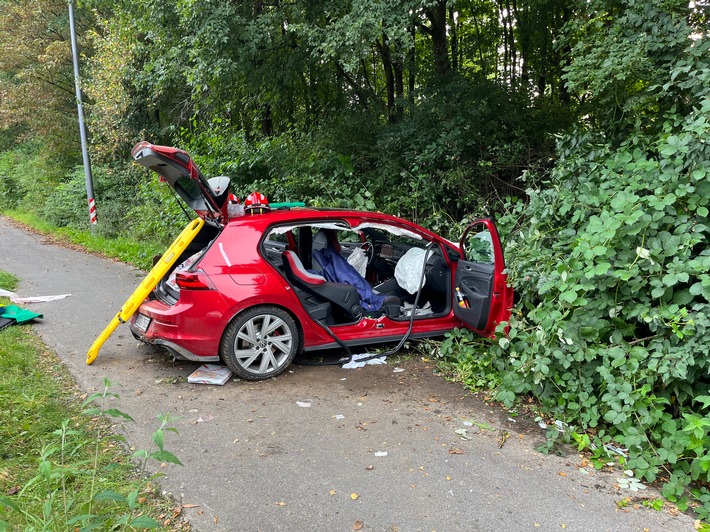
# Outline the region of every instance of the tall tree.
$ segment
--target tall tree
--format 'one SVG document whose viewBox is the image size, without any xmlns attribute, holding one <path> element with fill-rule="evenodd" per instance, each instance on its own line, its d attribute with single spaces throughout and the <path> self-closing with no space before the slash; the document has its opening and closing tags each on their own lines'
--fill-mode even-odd
<svg viewBox="0 0 710 532">
<path fill-rule="evenodd" d="M 30 136 L 41 136 L 49 142 L 49 149 L 58 154 L 76 153 L 79 144 L 69 32 L 67 3 L 61 0 L 20 0 L 14 1 L 0 0 L 0 128 L 20 125 Z"/>
</svg>

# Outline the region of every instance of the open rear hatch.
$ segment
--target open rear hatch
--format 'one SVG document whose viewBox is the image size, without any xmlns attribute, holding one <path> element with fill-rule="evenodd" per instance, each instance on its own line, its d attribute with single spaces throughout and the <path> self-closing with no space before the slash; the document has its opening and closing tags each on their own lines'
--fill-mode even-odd
<svg viewBox="0 0 710 532">
<path fill-rule="evenodd" d="M 182 150 L 172 147 L 156 145 L 144 141 L 137 144 L 131 152 L 133 159 L 139 164 L 157 173 L 196 213 L 202 219 L 215 221 L 223 225 L 228 219 L 226 210 L 229 191 L 229 178 L 222 176 L 207 180 L 201 173 L 188 153 Z"/>
</svg>

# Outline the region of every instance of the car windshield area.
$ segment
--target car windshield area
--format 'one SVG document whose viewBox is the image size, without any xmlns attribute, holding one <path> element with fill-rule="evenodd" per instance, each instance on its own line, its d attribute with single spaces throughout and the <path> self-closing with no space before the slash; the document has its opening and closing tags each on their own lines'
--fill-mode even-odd
<svg viewBox="0 0 710 532">
<path fill-rule="evenodd" d="M 413 312 L 416 319 L 447 315 L 451 308 L 451 272 L 438 243 L 431 244 L 420 235 L 407 229 L 382 223 L 363 223 L 355 227 L 329 222 L 272 227 L 266 234 L 261 250 L 262 254 L 288 280 L 311 315 L 329 324 L 353 323 L 363 318 L 378 318 L 384 314 L 394 320 L 409 320 Z M 345 290 L 335 285 L 349 285 L 357 290 L 356 296 L 362 311 L 348 307 L 349 297 Z"/>
</svg>

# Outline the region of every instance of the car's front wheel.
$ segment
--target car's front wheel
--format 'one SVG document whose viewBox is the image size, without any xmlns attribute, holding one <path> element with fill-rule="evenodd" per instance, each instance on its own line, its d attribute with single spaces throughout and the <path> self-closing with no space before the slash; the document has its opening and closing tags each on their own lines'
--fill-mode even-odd
<svg viewBox="0 0 710 532">
<path fill-rule="evenodd" d="M 259 380 L 273 377 L 282 373 L 295 357 L 299 343 L 299 331 L 292 317 L 281 308 L 269 306 L 259 306 L 245 311 L 238 315 L 227 328 L 221 342 L 220 351 L 222 359 L 238 377 L 248 380 Z"/>
</svg>

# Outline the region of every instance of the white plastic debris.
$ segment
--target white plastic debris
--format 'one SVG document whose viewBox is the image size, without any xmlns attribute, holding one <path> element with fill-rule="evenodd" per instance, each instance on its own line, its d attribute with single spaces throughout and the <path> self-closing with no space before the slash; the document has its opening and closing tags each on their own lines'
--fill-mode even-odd
<svg viewBox="0 0 710 532">
<path fill-rule="evenodd" d="M 566 431 L 573 431 L 574 427 L 569 425 L 563 421 L 557 420 L 554 422 L 559 432 L 563 433 Z M 547 429 L 548 425 L 545 421 L 541 419 L 537 419 L 539 427 L 544 430 Z"/>
<path fill-rule="evenodd" d="M 3 289 L 0 289 L 0 296 L 9 298 L 13 303 L 20 304 L 25 304 L 41 302 L 48 302 L 63 299 L 70 296 L 72 294 L 67 294 L 43 296 L 36 296 L 20 297 L 14 292 Z"/>
<path fill-rule="evenodd" d="M 403 368 L 397 367 L 393 370 L 393 373 L 400 373 L 406 371 Z"/>
<path fill-rule="evenodd" d="M 646 489 L 646 486 L 639 480 L 635 478 L 628 478 L 625 477 L 621 478 L 616 478 L 618 484 L 621 489 L 627 489 L 631 491 L 637 491 Z"/>
<path fill-rule="evenodd" d="M 352 356 L 352 360 L 341 367 L 344 369 L 351 369 L 363 367 L 366 365 L 375 365 L 386 364 L 386 358 L 383 356 L 375 358 L 368 360 L 360 361 L 376 355 L 365 353 L 363 354 L 356 354 Z"/>
<path fill-rule="evenodd" d="M 618 454 L 624 457 L 627 457 L 628 449 L 624 449 L 619 447 L 617 447 L 609 443 L 608 443 L 604 445 L 604 447 L 608 452 Z"/>
<path fill-rule="evenodd" d="M 300 407 L 304 408 L 308 408 L 312 405 L 308 402 L 297 401 L 296 404 Z"/>
<path fill-rule="evenodd" d="M 379 451 L 374 453 L 374 456 L 379 457 L 383 457 L 388 455 L 389 454 L 385 451 Z"/>
<path fill-rule="evenodd" d="M 11 296 L 10 298 L 12 302 L 19 304 L 25 304 L 43 302 L 49 302 L 66 298 L 72 294 L 62 294 L 60 295 L 39 296 L 21 297 L 17 297 Z"/>
<path fill-rule="evenodd" d="M 463 429 L 458 429 L 454 431 L 457 434 L 464 440 L 468 440 L 471 439 L 469 435 L 468 437 L 467 430 L 468 429 L 465 429 L 461 428 Z"/>
<path fill-rule="evenodd" d="M 337 414 L 339 415 L 335 415 L 334 417 L 336 420 L 340 420 L 345 419 L 345 416 L 341 414 Z"/>
</svg>

